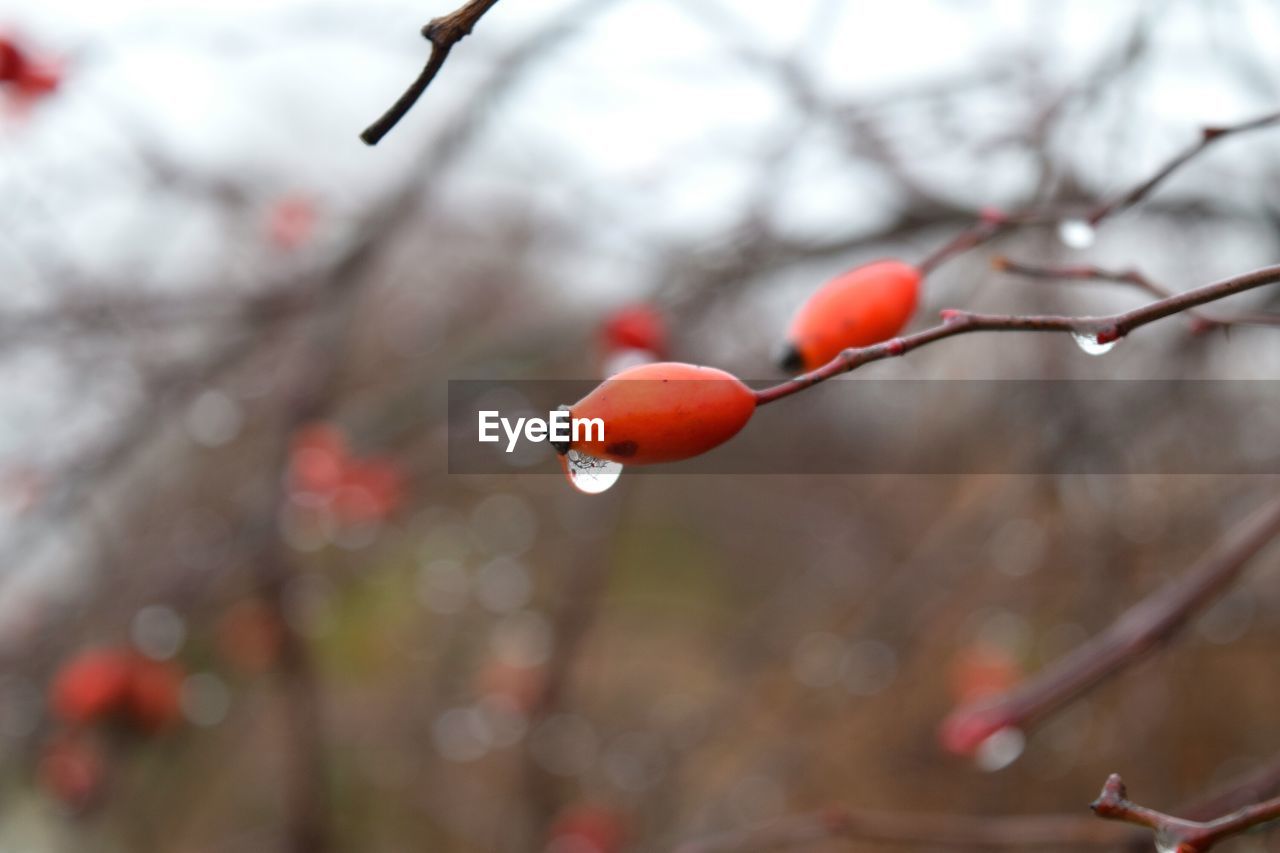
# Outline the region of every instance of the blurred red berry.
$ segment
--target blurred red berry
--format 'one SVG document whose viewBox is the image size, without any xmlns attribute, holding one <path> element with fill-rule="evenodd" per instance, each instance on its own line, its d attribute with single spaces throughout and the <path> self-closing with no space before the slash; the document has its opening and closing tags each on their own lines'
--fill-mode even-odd
<svg viewBox="0 0 1280 853">
<path fill-rule="evenodd" d="M 0 82 L 14 82 L 21 78 L 27 67 L 27 59 L 25 54 L 12 38 L 0 37 Z"/>
<path fill-rule="evenodd" d="M 127 721 L 142 732 L 155 733 L 171 727 L 181 720 L 181 689 L 185 674 L 181 667 L 171 662 L 156 661 L 137 655 L 131 664 L 126 703 Z"/>
<path fill-rule="evenodd" d="M 545 674 L 541 666 L 523 667 L 493 657 L 480 671 L 476 684 L 477 693 L 484 698 L 500 702 L 512 709 L 526 715 L 533 711 L 543 696 L 546 684 Z"/>
<path fill-rule="evenodd" d="M 176 664 L 153 661 L 130 649 L 89 649 L 74 657 L 59 670 L 51 688 L 51 705 L 54 714 L 65 722 L 80 726 L 111 721 L 149 733 L 162 730 L 181 719 L 180 692 L 184 673 Z"/>
<path fill-rule="evenodd" d="M 92 723 L 114 714 L 122 707 L 129 688 L 130 670 L 130 657 L 128 653 L 112 649 L 92 649 L 80 653 L 62 666 L 53 680 L 50 699 L 53 713 L 65 722 L 80 725 Z"/>
<path fill-rule="evenodd" d="M 1018 683 L 1022 677 L 1021 667 L 1011 654 L 1002 647 L 981 643 L 970 646 L 960 652 L 951 663 L 950 686 L 953 699 L 958 703 L 965 703 L 1006 692 Z"/>
<path fill-rule="evenodd" d="M 606 355 L 622 350 L 638 350 L 650 353 L 659 358 L 665 356 L 667 345 L 666 323 L 662 314 L 655 308 L 647 304 L 637 304 L 618 309 L 607 318 L 602 327 L 602 338 Z"/>
<path fill-rule="evenodd" d="M 939 742 L 945 750 L 956 755 L 972 756 L 988 738 L 1011 725 L 1007 713 L 996 707 L 983 707 L 979 704 L 975 706 L 964 706 L 955 710 L 944 719 L 938 731 Z"/>
<path fill-rule="evenodd" d="M 105 762 L 98 747 L 84 736 L 62 731 L 43 747 L 37 774 L 40 785 L 52 796 L 73 809 L 83 809 L 95 799 L 100 790 L 105 773 Z"/>
<path fill-rule="evenodd" d="M 280 199 L 273 204 L 269 212 L 267 223 L 267 235 L 272 244 L 283 250 L 292 251 L 299 249 L 309 241 L 313 235 L 318 217 L 318 212 L 314 201 L 304 196 L 292 195 Z"/>
<path fill-rule="evenodd" d="M 52 94 L 57 91 L 61 83 L 61 74 L 59 70 L 50 66 L 36 66 L 28 65 L 24 71 L 14 81 L 16 91 L 19 96 L 28 100 L 32 100 Z"/>
<path fill-rule="evenodd" d="M 329 494 L 341 484 L 348 457 L 347 441 L 341 430 L 332 425 L 320 423 L 308 426 L 298 431 L 292 441 L 290 459 L 290 484 L 293 489 L 304 492 L 320 494 Z"/>
<path fill-rule="evenodd" d="M 359 523 L 380 520 L 392 514 L 400 505 L 403 495 L 403 485 L 400 473 L 394 463 L 384 459 L 369 459 L 349 462 L 342 476 L 341 484 L 334 497 L 332 507 L 334 514 L 341 523 Z"/>
<path fill-rule="evenodd" d="M 625 827 L 620 817 L 611 810 L 596 805 L 580 805 L 570 807 L 557 818 L 551 828 L 547 847 L 548 853 L 616 853 L 621 850 L 625 839 Z"/>
</svg>

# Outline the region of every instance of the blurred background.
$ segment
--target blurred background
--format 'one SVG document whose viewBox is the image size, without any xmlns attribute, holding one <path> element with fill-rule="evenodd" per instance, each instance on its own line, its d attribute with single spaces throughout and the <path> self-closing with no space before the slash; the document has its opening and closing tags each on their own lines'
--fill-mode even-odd
<svg viewBox="0 0 1280 853">
<path fill-rule="evenodd" d="M 1167 648 L 1000 747 L 957 758 L 938 746 L 937 724 L 956 704 L 1009 687 L 1070 650 L 1183 569 L 1277 487 L 1267 476 L 632 475 L 598 497 L 575 493 L 549 458 L 527 458 L 505 475 L 450 476 L 445 459 L 448 379 L 596 379 L 607 370 L 619 310 L 656 321 L 661 354 L 767 380 L 788 313 L 819 283 L 855 264 L 890 255 L 915 262 L 973 222 L 982 208 L 1081 210 L 1146 178 L 1211 125 L 1253 118 L 1280 103 L 1280 8 L 1265 0 L 1134 2 L 584 0 L 499 3 L 459 47 L 417 109 L 376 149 L 356 139 L 416 75 L 428 52 L 418 29 L 451 3 L 326 0 L 0 0 L 0 324 L 0 851 L 644 851 L 825 807 L 980 815 L 1080 812 L 1114 770 L 1150 805 L 1168 808 L 1265 763 L 1278 749 L 1280 559 L 1264 556 Z M 999 312 L 1104 313 L 1151 298 L 1125 286 L 1028 280 L 991 271 L 993 252 L 1044 265 L 1086 262 L 1138 270 L 1175 291 L 1274 262 L 1280 228 L 1280 130 L 1262 130 L 1217 144 L 1136 208 L 1094 229 L 1052 223 L 1018 229 L 929 276 L 916 328 L 947 306 Z M 1093 358 L 1064 336 L 970 335 L 866 368 L 828 388 L 827 428 L 870 443 L 893 438 L 860 425 L 859 379 L 1280 378 L 1280 331 L 1264 328 L 1192 329 L 1174 317 Z M 1220 441 L 1271 446 L 1276 425 L 1226 413 Z M 978 422 L 949 430 L 956 454 L 1001 455 Z M 1264 289 L 1223 304 L 1221 311 L 1269 311 L 1280 301 Z M 1277 848 L 1260 834 L 1231 842 L 1233 850 Z M 1046 414 L 1045 429 L 1070 430 L 1066 411 Z M 927 437 L 933 420 L 897 427 Z"/>
</svg>

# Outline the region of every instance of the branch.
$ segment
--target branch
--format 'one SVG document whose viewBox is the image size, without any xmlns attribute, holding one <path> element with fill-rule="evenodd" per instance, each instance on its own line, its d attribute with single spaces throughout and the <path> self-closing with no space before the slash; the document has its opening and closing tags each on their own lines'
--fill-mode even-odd
<svg viewBox="0 0 1280 853">
<path fill-rule="evenodd" d="M 1160 167 L 1153 175 L 1125 193 L 1109 201 L 1095 205 L 1083 219 L 1092 226 L 1142 201 L 1178 169 L 1199 155 L 1213 143 L 1226 137 L 1272 126 L 1280 122 L 1280 112 L 1275 112 L 1232 125 L 1203 127 L 1197 142 Z M 977 221 L 951 241 L 930 254 L 920 263 L 919 268 L 927 273 L 951 258 L 987 242 L 1013 226 L 1056 223 L 1063 218 L 1060 210 L 1042 207 L 1019 213 L 1005 214 L 989 209 L 982 212 Z"/>
<path fill-rule="evenodd" d="M 1274 112 L 1247 121 L 1225 126 L 1208 126 L 1201 129 L 1200 138 L 1197 142 L 1172 159 L 1151 177 L 1124 194 L 1110 201 L 1098 205 L 1086 215 L 1086 221 L 1093 225 L 1114 214 L 1138 203 L 1151 193 L 1160 184 L 1178 169 L 1207 149 L 1212 143 L 1230 136 L 1271 126 L 1280 121 L 1280 112 Z"/>
<path fill-rule="evenodd" d="M 1171 297 L 1175 292 L 1158 284 L 1136 269 L 1112 270 L 1088 264 L 1072 265 L 1058 267 L 1040 266 L 1016 261 L 1003 256 L 995 256 L 991 262 L 993 269 L 1029 278 L 1047 280 L 1087 281 L 1128 285 L 1159 298 Z M 1187 311 L 1194 332 L 1202 332 L 1211 328 L 1235 325 L 1268 326 L 1280 326 L 1280 314 L 1264 313 L 1251 313 L 1212 317 L 1196 311 Z"/>
<path fill-rule="evenodd" d="M 1110 627 L 1008 693 L 963 705 L 949 715 L 942 727 L 943 745 L 953 752 L 968 754 L 990 734 L 1007 727 L 1020 727 L 1063 706 L 1108 677 L 1112 676 L 1170 637 L 1195 614 L 1208 605 L 1237 578 L 1247 563 L 1280 533 L 1280 499 L 1266 505 L 1236 527 L 1186 572 L 1184 576 L 1162 587 L 1127 610 Z"/>
<path fill-rule="evenodd" d="M 1247 806 L 1231 813 L 1206 822 L 1193 821 L 1164 814 L 1129 801 L 1124 783 L 1118 774 L 1112 774 L 1106 782 L 1099 796 L 1090 806 L 1099 817 L 1146 827 L 1154 833 L 1157 849 L 1165 853 L 1204 853 L 1220 841 L 1273 820 L 1280 819 L 1280 797 Z"/>
<path fill-rule="evenodd" d="M 422 34 L 432 45 L 431 53 L 423 70 L 417 78 L 385 114 L 362 132 L 359 137 L 370 146 L 375 145 L 400 122 L 425 92 L 457 43 L 470 33 L 477 22 L 499 0 L 472 0 L 448 15 L 432 19 L 422 30 Z"/>
<path fill-rule="evenodd" d="M 1094 821 L 1072 815 L 976 816 L 953 814 L 930 814 L 858 812 L 836 809 L 821 813 L 788 817 L 682 844 L 676 848 L 676 853 L 709 853 L 781 849 L 834 839 L 842 839 L 884 843 L 946 847 L 1024 847 L 1113 846 L 1124 842 L 1126 835 Z"/>
<path fill-rule="evenodd" d="M 908 335 L 897 337 L 868 347 L 846 349 L 825 365 L 784 382 L 755 392 L 757 405 L 764 405 L 786 397 L 869 363 L 901 355 L 941 339 L 982 331 L 1011 332 L 1062 332 L 1092 338 L 1099 344 L 1114 343 L 1137 328 L 1197 306 L 1248 290 L 1280 281 L 1280 265 L 1274 265 L 1180 293 L 1132 310 L 1111 315 L 1074 317 L 1046 315 L 985 315 L 956 310 L 944 310 L 942 324 Z"/>
</svg>

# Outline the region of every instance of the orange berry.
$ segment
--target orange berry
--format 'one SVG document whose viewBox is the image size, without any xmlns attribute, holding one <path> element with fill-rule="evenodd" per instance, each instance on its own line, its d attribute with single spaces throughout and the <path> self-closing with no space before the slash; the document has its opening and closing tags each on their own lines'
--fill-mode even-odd
<svg viewBox="0 0 1280 853">
<path fill-rule="evenodd" d="M 569 409 L 571 419 L 599 419 L 604 425 L 602 441 L 597 430 L 586 430 L 565 448 L 624 464 L 649 464 L 675 461 L 699 455 L 730 439 L 745 425 L 755 410 L 755 394 L 737 378 L 721 370 L 680 363 L 662 362 L 632 367 L 607 380 Z"/>
<path fill-rule="evenodd" d="M 907 325 L 915 309 L 922 275 L 918 268 L 896 260 L 885 260 L 868 264 L 843 273 L 822 286 L 802 305 L 792 320 L 779 362 L 782 369 L 792 372 L 813 370 L 830 361 L 846 348 L 868 346 L 893 338 Z"/>
</svg>

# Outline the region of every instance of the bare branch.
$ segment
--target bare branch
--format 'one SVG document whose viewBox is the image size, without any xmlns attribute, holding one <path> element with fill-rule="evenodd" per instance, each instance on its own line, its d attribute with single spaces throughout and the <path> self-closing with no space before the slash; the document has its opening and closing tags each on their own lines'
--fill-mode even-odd
<svg viewBox="0 0 1280 853">
<path fill-rule="evenodd" d="M 837 809 L 821 813 L 785 818 L 683 844 L 676 848 L 676 853 L 719 853 L 723 851 L 757 851 L 783 849 L 834 839 L 913 845 L 968 848 L 1023 847 L 1113 846 L 1125 841 L 1126 834 L 1091 820 L 1070 815 L 976 816 L 953 814 L 927 814 L 856 812 Z"/>
<path fill-rule="evenodd" d="M 422 30 L 422 34 L 432 45 L 431 54 L 422 72 L 386 113 L 362 132 L 359 137 L 368 145 L 375 145 L 399 123 L 425 92 L 457 43 L 470 33 L 477 22 L 499 0 L 472 0 L 451 13 L 431 20 Z"/>
<path fill-rule="evenodd" d="M 1034 279 L 1051 280 L 1086 281 L 1128 285 L 1159 298 L 1174 296 L 1175 292 L 1157 283 L 1136 269 L 1112 270 L 1088 264 L 1072 265 L 1056 267 L 1040 266 L 1013 260 L 1003 256 L 996 256 L 991 260 L 992 267 L 999 271 Z M 1200 332 L 1213 328 L 1233 325 L 1272 326 L 1280 325 L 1280 314 L 1260 313 L 1235 314 L 1228 316 L 1208 316 L 1198 311 L 1187 311 L 1193 331 Z"/>
<path fill-rule="evenodd" d="M 1107 629 L 1008 693 L 962 706 L 949 715 L 942 728 L 944 744 L 955 752 L 969 752 L 993 732 L 1008 727 L 1020 727 L 1065 705 L 1101 681 L 1125 668 L 1168 638 L 1234 582 L 1248 562 L 1280 533 L 1280 499 L 1267 505 L 1236 527 L 1182 576 L 1131 607 Z"/>
<path fill-rule="evenodd" d="M 908 335 L 894 338 L 871 346 L 847 349 L 823 366 L 774 386 L 756 391 L 757 405 L 764 405 L 786 397 L 869 363 L 901 355 L 944 338 L 981 331 L 1012 332 L 1061 332 L 1091 337 L 1101 344 L 1115 342 L 1137 328 L 1197 306 L 1248 290 L 1280 281 L 1280 264 L 1263 268 L 1159 300 L 1133 310 L 1112 315 L 1075 317 L 1047 315 L 985 315 L 956 310 L 944 310 L 942 324 Z"/>
<path fill-rule="evenodd" d="M 1260 825 L 1280 818 L 1280 797 L 1260 802 L 1207 822 L 1194 821 L 1168 815 L 1128 801 L 1125 786 L 1119 774 L 1111 774 L 1098 797 L 1090 806 L 1099 817 L 1144 827 L 1154 832 L 1157 849 L 1165 853 L 1204 853 L 1223 840 Z"/>
<path fill-rule="evenodd" d="M 1095 207 L 1086 217 L 1088 222 L 1095 225 L 1104 219 L 1141 201 L 1174 172 L 1200 154 L 1213 143 L 1229 136 L 1271 126 L 1280 121 L 1280 112 L 1274 112 L 1247 121 L 1225 126 L 1210 126 L 1202 128 L 1199 140 L 1169 162 L 1148 179 L 1119 197 Z"/>
</svg>

